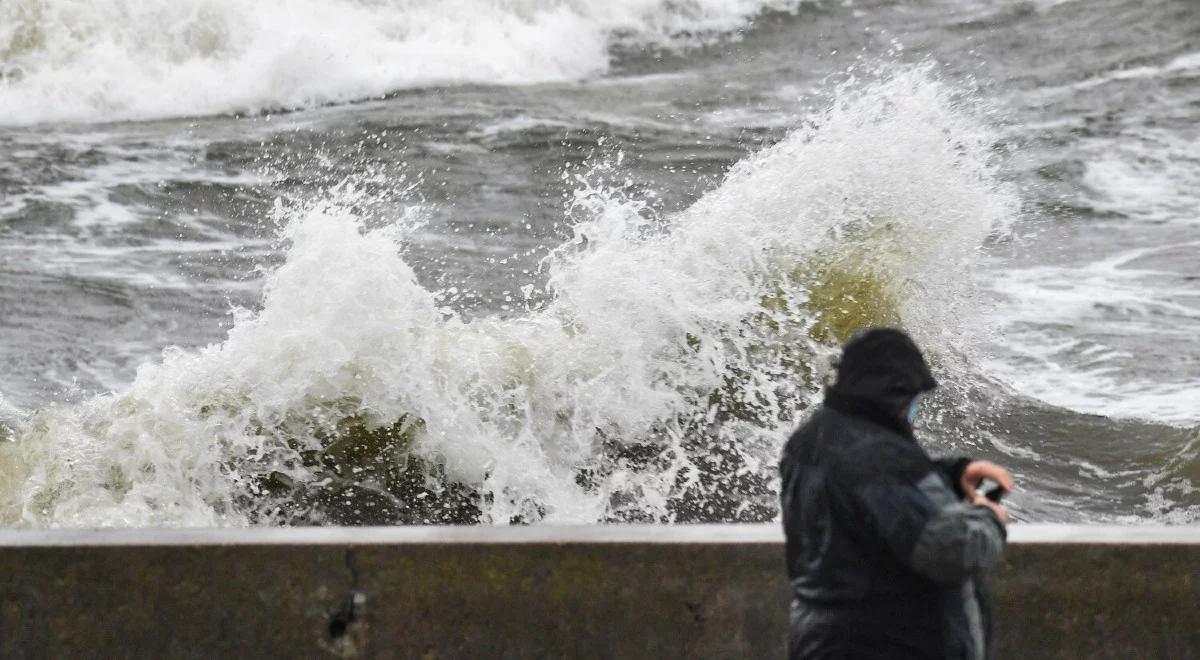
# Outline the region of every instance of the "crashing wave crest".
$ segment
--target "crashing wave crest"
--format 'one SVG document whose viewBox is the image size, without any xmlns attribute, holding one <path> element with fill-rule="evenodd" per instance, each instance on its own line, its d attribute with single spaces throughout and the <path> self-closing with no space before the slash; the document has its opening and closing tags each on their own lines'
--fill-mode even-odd
<svg viewBox="0 0 1200 660">
<path fill-rule="evenodd" d="M 24 124 L 48 121 L 96 121 L 186 116 L 296 108 L 377 97 L 398 90 L 431 85 L 536 83 L 578 80 L 605 73 L 610 65 L 610 47 L 621 42 L 675 49 L 739 30 L 763 10 L 794 11 L 803 0 L 607 0 L 603 2 L 572 0 L 445 0 L 441 2 L 334 0 L 8 0 L 0 4 L 0 124 Z"/>
<path fill-rule="evenodd" d="M 571 205 L 575 236 L 547 257 L 546 300 L 523 314 L 467 320 L 439 305 L 438 292 L 423 288 L 396 248 L 403 231 L 365 228 L 340 194 L 289 214 L 286 261 L 267 279 L 260 312 L 240 312 L 226 341 L 198 351 L 168 349 L 160 363 L 142 365 L 129 390 L 37 412 L 21 424 L 16 441 L 0 445 L 0 513 L 8 524 L 67 526 L 225 525 L 254 523 L 589 522 L 608 520 L 763 520 L 775 515 L 774 463 L 784 434 L 815 396 L 835 341 L 862 323 L 904 322 L 922 338 L 953 346 L 972 317 L 971 265 L 983 240 L 1012 220 L 1016 199 L 992 172 L 991 135 L 949 89 L 919 68 L 843 88 L 828 108 L 778 144 L 737 164 L 721 185 L 675 217 L 656 217 L 648 206 L 585 175 Z"/>
</svg>

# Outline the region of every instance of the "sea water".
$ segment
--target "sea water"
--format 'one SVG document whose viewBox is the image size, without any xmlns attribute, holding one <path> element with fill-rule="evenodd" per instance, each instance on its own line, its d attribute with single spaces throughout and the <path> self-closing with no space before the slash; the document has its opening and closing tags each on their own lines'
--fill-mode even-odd
<svg viewBox="0 0 1200 660">
<path fill-rule="evenodd" d="M 787 434 L 820 398 L 841 339 L 863 323 L 902 324 L 925 348 L 943 386 L 924 408 L 917 433 L 932 454 L 967 454 L 1008 464 L 1020 483 L 1010 502 L 1018 519 L 1193 522 L 1200 507 L 1200 287 L 1195 113 L 1200 90 L 1194 7 L 1184 2 L 865 3 L 720 1 L 326 2 L 5 0 L 0 18 L 0 522 L 28 526 L 142 526 L 770 520 L 776 516 L 776 458 Z"/>
</svg>

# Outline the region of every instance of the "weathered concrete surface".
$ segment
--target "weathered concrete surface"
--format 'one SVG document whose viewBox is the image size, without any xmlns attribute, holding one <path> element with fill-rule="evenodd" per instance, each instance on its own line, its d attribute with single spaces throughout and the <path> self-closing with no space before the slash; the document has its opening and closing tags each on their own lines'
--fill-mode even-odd
<svg viewBox="0 0 1200 660">
<path fill-rule="evenodd" d="M 1189 545 L 1106 544 L 1034 544 L 1010 543 L 1003 565 L 993 571 L 990 580 L 997 621 L 997 652 L 1001 658 L 1042 658 L 1183 659 L 1200 658 L 1200 543 Z"/>
<path fill-rule="evenodd" d="M 78 532 L 0 532 L 0 658 L 361 657 L 365 658 L 676 657 L 747 658 L 781 657 L 786 634 L 788 597 L 779 532 L 774 526 L 699 526 L 683 528 L 639 527 L 556 528 L 453 528 Z M 1200 658 L 1200 528 L 1079 528 L 1016 526 L 1006 561 L 992 576 L 1001 658 Z"/>
</svg>

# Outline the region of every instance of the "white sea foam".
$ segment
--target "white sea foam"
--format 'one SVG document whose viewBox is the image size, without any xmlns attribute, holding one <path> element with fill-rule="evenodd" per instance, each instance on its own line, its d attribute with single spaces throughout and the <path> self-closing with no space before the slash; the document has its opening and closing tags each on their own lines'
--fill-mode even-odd
<svg viewBox="0 0 1200 660">
<path fill-rule="evenodd" d="M 937 345 L 956 345 L 969 306 L 972 264 L 983 238 L 1010 222 L 1017 203 L 992 173 L 991 133 L 924 69 L 902 71 L 875 83 L 848 83 L 831 106 L 779 144 L 738 164 L 723 184 L 676 217 L 662 218 L 602 184 L 605 177 L 625 178 L 615 161 L 581 175 L 571 211 L 576 233 L 547 260 L 549 303 L 523 315 L 465 320 L 439 306 L 438 293 L 421 287 L 396 247 L 406 227 L 366 230 L 349 210 L 355 197 L 344 189 L 320 204 L 289 213 L 287 261 L 267 278 L 260 312 L 239 314 L 225 342 L 197 351 L 167 350 L 161 362 L 143 365 L 129 390 L 43 411 L 21 423 L 16 442 L 0 446 L 0 506 L 6 525 L 244 525 L 259 497 L 254 476 L 275 469 L 302 483 L 315 479 L 292 458 L 321 442 L 310 430 L 350 415 L 386 426 L 407 415 L 425 421 L 412 452 L 480 492 L 485 521 L 595 522 L 631 508 L 653 518 L 670 519 L 667 502 L 686 488 L 700 487 L 695 458 L 736 457 L 738 474 L 717 474 L 718 481 L 751 474 L 770 475 L 791 414 L 816 391 L 786 358 L 805 354 L 819 377 L 822 351 L 807 338 L 806 290 L 788 288 L 781 274 L 816 257 L 838 254 L 853 229 L 884 224 L 896 261 L 889 287 L 899 299 L 904 320 Z M 638 468 L 605 453 L 608 442 L 655 443 L 671 461 Z M 716 392 L 743 413 L 720 424 Z M 702 431 L 699 457 L 688 447 Z M 788 304 L 763 306 L 765 295 Z"/>
<path fill-rule="evenodd" d="M 1004 300 L 996 309 L 996 324 L 1003 326 L 1003 356 L 988 361 L 988 372 L 1024 393 L 1063 408 L 1115 418 L 1134 418 L 1189 426 L 1200 422 L 1196 393 L 1200 383 L 1180 362 L 1145 360 L 1144 351 L 1132 347 L 1149 343 L 1179 349 L 1194 339 L 1200 319 L 1196 287 L 1167 272 L 1137 267 L 1136 263 L 1167 250 L 1196 248 L 1198 244 L 1178 244 L 1170 247 L 1124 250 L 1111 257 L 1073 266 L 1041 266 L 1022 269 L 1010 268 L 992 273 L 989 285 Z M 1079 328 L 1069 336 L 1060 331 L 1064 327 Z"/>
<path fill-rule="evenodd" d="M 18 422 L 24 415 L 22 411 L 10 403 L 0 394 L 0 427 L 6 430 L 0 432 L 0 438 L 6 438 L 8 433 L 17 426 Z"/>
<path fill-rule="evenodd" d="M 1184 139 L 1167 131 L 1145 129 L 1140 131 L 1132 131 L 1116 144 L 1106 141 L 1095 144 L 1096 157 L 1088 161 L 1083 179 L 1093 206 L 1102 211 L 1112 211 L 1142 221 L 1200 224 L 1200 163 L 1195 156 L 1200 150 L 1200 138 Z"/>
<path fill-rule="evenodd" d="M 537 129 L 548 130 L 559 130 L 564 132 L 571 129 L 580 127 L 580 123 L 565 121 L 560 119 L 544 118 L 521 115 L 503 119 L 484 126 L 472 133 L 471 137 L 483 140 L 485 142 L 495 139 L 506 134 L 523 132 Z"/>
<path fill-rule="evenodd" d="M 1200 223 L 1200 164 L 1195 157 L 1200 141 L 1160 127 L 1128 127 L 1118 137 L 1098 136 L 1082 142 L 1084 168 L 1080 192 L 1083 202 L 1104 214 L 1090 227 L 1080 227 L 1079 251 L 1062 255 L 1057 262 L 1026 268 L 1004 267 L 989 274 L 990 285 L 1003 301 L 996 310 L 996 323 L 1003 327 L 1003 357 L 990 361 L 988 371 L 1029 396 L 1079 412 L 1184 425 L 1200 423 L 1197 393 L 1200 382 L 1190 365 L 1200 356 L 1200 284 L 1194 280 L 1197 250 L 1194 228 Z M 1200 61 L 1192 55 L 1174 59 L 1164 70 L 1180 72 Z"/>
<path fill-rule="evenodd" d="M 1072 85 L 1076 89 L 1088 89 L 1117 81 L 1158 78 L 1184 75 L 1189 76 L 1194 75 L 1200 67 L 1200 52 L 1179 55 L 1162 66 L 1141 66 L 1114 70 L 1085 80 Z"/>
<path fill-rule="evenodd" d="M 604 2 L 573 0 L 473 0 L 361 2 L 356 0 L 6 0 L 0 4 L 0 125 L 51 121 L 94 121 L 199 115 L 301 107 L 375 97 L 404 88 L 471 83 L 510 84 L 577 80 L 605 73 L 610 65 L 610 46 L 620 41 L 676 47 L 737 30 L 765 9 L 794 10 L 803 0 L 608 0 Z"/>
<path fill-rule="evenodd" d="M 992 360 L 987 363 L 988 371 L 1023 393 L 1066 409 L 1118 419 L 1139 419 L 1192 427 L 1200 422 L 1200 414 L 1197 410 L 1197 383 L 1194 379 L 1166 382 L 1122 376 L 1120 366 L 1087 368 L 1074 365 L 1052 350 L 1045 350 L 1046 337 L 1035 333 L 1019 332 L 1008 338 L 1012 344 L 1025 346 L 1024 360 Z"/>
</svg>

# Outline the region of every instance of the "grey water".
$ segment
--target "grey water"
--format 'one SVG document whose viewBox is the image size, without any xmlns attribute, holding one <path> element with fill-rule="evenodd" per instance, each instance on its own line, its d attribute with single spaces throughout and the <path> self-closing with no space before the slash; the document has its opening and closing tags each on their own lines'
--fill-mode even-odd
<svg viewBox="0 0 1200 660">
<path fill-rule="evenodd" d="M 70 404 L 125 387 L 168 346 L 197 347 L 223 340 L 235 309 L 260 305 L 263 279 L 283 259 L 274 200 L 312 197 L 346 179 L 403 182 L 404 200 L 379 192 L 362 211 L 383 219 L 417 198 L 431 215 L 403 250 L 426 289 L 457 292 L 445 302 L 466 317 L 519 314 L 517 291 L 542 276 L 539 261 L 572 234 L 566 207 L 575 184 L 570 173 L 601 156 L 620 153 L 624 189 L 666 215 L 690 206 L 745 157 L 779 141 L 824 103 L 855 67 L 927 63 L 935 76 L 990 110 L 1002 175 L 1018 189 L 1023 209 L 1009 236 L 986 245 L 976 269 L 992 324 L 978 368 L 995 390 L 976 394 L 975 408 L 927 425 L 925 441 L 932 452 L 963 450 L 942 428 L 967 415 L 978 438 L 968 450 L 1009 466 L 1030 489 L 1013 495 L 1019 519 L 1195 522 L 1200 508 L 1200 5 L 1190 0 L 989 2 L 927 0 L 895 2 L 819 2 L 753 12 L 743 25 L 683 45 L 612 38 L 605 70 L 567 80 L 493 84 L 438 79 L 344 102 L 213 113 L 177 109 L 171 116 L 109 119 L 104 116 L 38 121 L 35 110 L 0 118 L 0 396 L 22 412 Z M 0 40 L 0 63 L 20 57 Z"/>
</svg>

